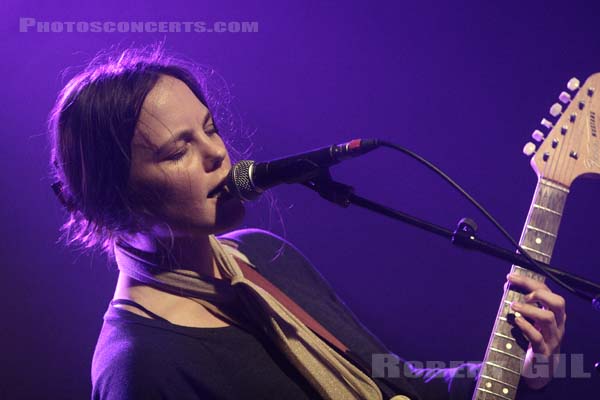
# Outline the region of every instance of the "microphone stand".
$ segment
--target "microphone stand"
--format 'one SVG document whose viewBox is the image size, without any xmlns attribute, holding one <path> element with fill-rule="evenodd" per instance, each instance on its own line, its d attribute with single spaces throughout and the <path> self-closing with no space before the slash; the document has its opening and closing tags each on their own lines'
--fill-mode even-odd
<svg viewBox="0 0 600 400">
<path fill-rule="evenodd" d="M 354 194 L 354 187 L 334 181 L 328 168 L 321 168 L 309 178 L 295 182 L 301 184 L 317 192 L 323 198 L 343 207 L 348 207 L 351 203 L 374 212 L 409 224 L 443 237 L 450 239 L 453 244 L 469 249 L 475 250 L 515 264 L 524 267 L 543 273 L 537 265 L 530 263 L 523 255 L 476 238 L 477 224 L 469 218 L 462 218 L 454 231 L 390 208 Z M 591 302 L 594 310 L 600 311 L 600 284 L 588 280 L 584 278 L 553 267 L 540 261 L 536 261 L 558 278 L 571 287 L 577 296 Z M 595 362 L 594 369 L 600 375 L 600 362 Z"/>
<path fill-rule="evenodd" d="M 409 224 L 443 237 L 450 239 L 453 244 L 469 249 L 478 251 L 529 269 L 542 273 L 536 265 L 530 263 L 525 257 L 520 254 L 480 239 L 476 238 L 477 224 L 469 218 L 462 218 L 453 232 L 443 227 L 390 208 L 354 194 L 354 187 L 334 181 L 328 169 L 323 167 L 314 177 L 305 181 L 297 182 L 317 192 L 322 197 L 343 207 L 347 207 L 352 204 L 370 210 L 374 212 Z M 573 288 L 578 296 L 591 301 L 594 309 L 600 312 L 600 284 L 591 281 L 584 278 L 554 267 L 540 261 L 537 261 L 558 278 Z"/>
</svg>

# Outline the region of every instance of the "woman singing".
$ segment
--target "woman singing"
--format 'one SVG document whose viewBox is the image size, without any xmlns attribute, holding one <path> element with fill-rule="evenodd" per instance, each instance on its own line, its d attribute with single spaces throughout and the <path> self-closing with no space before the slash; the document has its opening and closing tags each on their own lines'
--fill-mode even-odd
<svg viewBox="0 0 600 400">
<path fill-rule="evenodd" d="M 467 364 L 454 369 L 418 370 L 394 354 L 365 328 L 320 274 L 292 244 L 266 231 L 256 229 L 234 230 L 244 219 L 244 204 L 229 193 L 224 183 L 232 163 L 224 140 L 229 132 L 219 131 L 218 120 L 210 111 L 220 99 L 211 97 L 198 70 L 169 57 L 160 49 L 129 49 L 119 54 L 99 56 L 82 72 L 71 79 L 59 95 L 50 117 L 54 189 L 69 214 L 62 235 L 69 244 L 102 249 L 119 269 L 118 283 L 104 319 L 92 362 L 92 398 L 105 400 L 130 399 L 399 399 L 471 399 L 478 365 Z M 516 323 L 531 342 L 530 353 L 557 354 L 564 329 L 564 300 L 543 285 L 527 278 L 513 278 L 512 282 L 533 293 L 546 309 L 524 304 L 520 313 L 535 322 L 536 327 L 521 317 Z M 376 360 L 395 361 L 396 373 L 379 374 Z M 545 386 L 548 379 L 527 379 L 522 393 Z"/>
</svg>

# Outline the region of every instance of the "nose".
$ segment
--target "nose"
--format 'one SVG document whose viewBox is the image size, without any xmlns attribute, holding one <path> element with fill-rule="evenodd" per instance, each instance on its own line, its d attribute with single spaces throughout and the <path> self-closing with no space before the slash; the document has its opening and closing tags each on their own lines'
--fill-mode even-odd
<svg viewBox="0 0 600 400">
<path fill-rule="evenodd" d="M 211 172 L 220 168 L 227 155 L 227 151 L 222 143 L 213 143 L 207 142 L 204 147 L 203 157 L 203 161 L 204 167 L 206 172 Z"/>
</svg>

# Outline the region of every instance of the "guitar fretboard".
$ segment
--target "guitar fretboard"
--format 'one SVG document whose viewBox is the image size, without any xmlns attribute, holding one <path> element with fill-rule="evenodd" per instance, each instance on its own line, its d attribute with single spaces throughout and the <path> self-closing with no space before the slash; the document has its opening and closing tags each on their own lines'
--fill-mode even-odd
<svg viewBox="0 0 600 400">
<path fill-rule="evenodd" d="M 515 289 L 510 288 L 504 292 L 489 342 L 473 396 L 473 400 L 514 400 L 521 375 L 521 371 L 528 346 L 528 342 L 511 322 L 514 313 L 510 308 L 510 303 L 514 301 L 522 301 L 523 294 Z M 539 179 L 519 244 L 526 251 L 536 260 L 549 263 L 554 249 L 558 231 L 569 190 L 565 187 L 544 179 Z M 543 282 L 545 276 L 513 264 L 510 271 L 527 276 Z"/>
</svg>

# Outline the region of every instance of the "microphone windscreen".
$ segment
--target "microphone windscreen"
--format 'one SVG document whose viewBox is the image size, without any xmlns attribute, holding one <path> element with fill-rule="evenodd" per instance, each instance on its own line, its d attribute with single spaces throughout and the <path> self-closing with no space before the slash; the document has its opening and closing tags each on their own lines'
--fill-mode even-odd
<svg viewBox="0 0 600 400">
<path fill-rule="evenodd" d="M 251 174 L 251 170 L 254 164 L 254 161 L 248 160 L 242 160 L 233 165 L 227 177 L 227 186 L 232 194 L 241 200 L 250 201 L 256 199 L 263 193 L 253 185 Z"/>
</svg>

